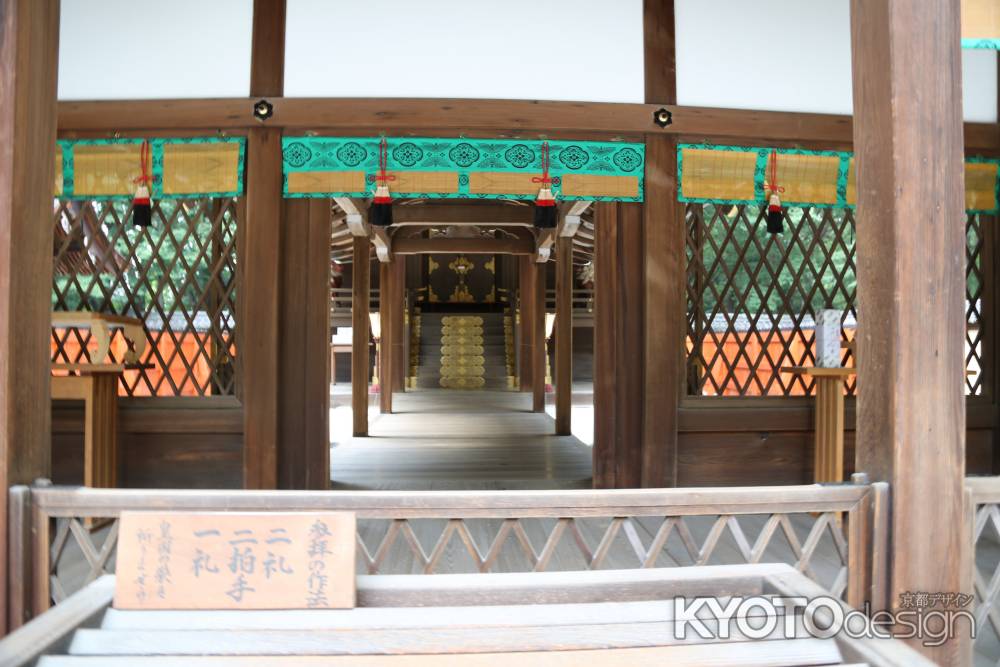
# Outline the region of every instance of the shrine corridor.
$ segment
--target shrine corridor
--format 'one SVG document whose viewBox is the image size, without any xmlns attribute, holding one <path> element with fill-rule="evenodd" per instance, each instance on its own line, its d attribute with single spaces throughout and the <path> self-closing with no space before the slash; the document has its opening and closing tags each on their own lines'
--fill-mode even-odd
<svg viewBox="0 0 1000 667">
<path fill-rule="evenodd" d="M 331 449 L 332 489 L 408 490 L 517 489 L 566 489 L 591 487 L 591 448 L 574 436 L 554 436 L 554 421 L 547 413 L 531 413 L 531 394 L 511 391 L 423 389 L 394 395 L 394 414 L 381 415 L 372 411 L 369 438 L 335 437 Z"/>
</svg>

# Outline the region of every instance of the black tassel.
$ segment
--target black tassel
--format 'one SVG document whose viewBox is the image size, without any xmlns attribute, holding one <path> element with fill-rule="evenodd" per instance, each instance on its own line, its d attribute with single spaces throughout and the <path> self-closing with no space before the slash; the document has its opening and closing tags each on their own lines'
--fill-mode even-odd
<svg viewBox="0 0 1000 667">
<path fill-rule="evenodd" d="M 136 195 L 133 201 L 132 214 L 132 221 L 134 226 L 139 227 L 149 227 L 151 224 L 151 203 L 148 189 L 144 186 L 140 186 L 137 190 Z"/>
<path fill-rule="evenodd" d="M 781 210 L 775 211 L 771 211 L 769 210 L 767 214 L 767 223 L 766 228 L 769 233 L 774 234 L 783 233 L 784 229 L 783 224 L 784 217 Z"/>
<path fill-rule="evenodd" d="M 784 216 L 784 212 L 781 206 L 780 199 L 777 194 L 772 194 L 769 201 L 766 219 L 766 228 L 769 233 L 774 234 L 783 233 L 784 229 L 783 224 Z"/>
<path fill-rule="evenodd" d="M 373 203 L 370 208 L 369 216 L 371 224 L 377 226 L 384 227 L 392 225 L 393 221 L 392 211 L 392 207 L 391 203 Z"/>
<path fill-rule="evenodd" d="M 555 205 L 536 204 L 534 211 L 534 227 L 541 229 L 554 229 L 557 225 L 557 209 Z"/>
</svg>

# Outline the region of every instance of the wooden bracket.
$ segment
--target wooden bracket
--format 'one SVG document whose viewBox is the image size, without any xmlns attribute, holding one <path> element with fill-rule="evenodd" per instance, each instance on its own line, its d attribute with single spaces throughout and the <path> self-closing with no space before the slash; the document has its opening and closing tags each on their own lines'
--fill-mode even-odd
<svg viewBox="0 0 1000 667">
<path fill-rule="evenodd" d="M 347 226 L 353 236 L 358 237 L 370 237 L 370 225 L 365 221 L 363 213 L 363 207 L 359 207 L 355 201 L 348 197 L 334 197 L 334 202 L 343 210 L 346 215 L 345 220 Z"/>
<path fill-rule="evenodd" d="M 535 263 L 544 263 L 548 261 L 556 238 L 556 230 L 552 229 L 539 230 L 536 244 Z"/>
<path fill-rule="evenodd" d="M 391 238 L 384 227 L 371 226 L 371 239 L 375 247 L 378 260 L 383 263 L 387 263 L 391 261 Z"/>
</svg>

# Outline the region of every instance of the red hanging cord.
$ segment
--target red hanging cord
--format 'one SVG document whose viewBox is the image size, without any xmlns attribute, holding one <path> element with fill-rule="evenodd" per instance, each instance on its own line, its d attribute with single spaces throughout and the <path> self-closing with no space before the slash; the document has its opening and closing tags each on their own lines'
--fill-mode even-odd
<svg viewBox="0 0 1000 667">
<path fill-rule="evenodd" d="M 550 162 L 548 141 L 543 141 L 541 148 L 541 159 L 543 174 L 542 178 L 536 177 L 531 178 L 533 183 L 541 183 L 544 187 L 551 184 L 552 180 L 549 176 L 549 166 Z"/>
<path fill-rule="evenodd" d="M 376 176 L 377 183 L 384 184 L 390 181 L 395 180 L 395 176 L 391 176 L 387 174 L 387 141 L 385 137 L 382 137 L 379 144 L 378 173 Z"/>
<path fill-rule="evenodd" d="M 776 149 L 772 149 L 769 171 L 769 178 L 768 187 L 771 193 L 782 193 L 785 189 L 782 187 L 777 185 L 777 154 Z"/>
<path fill-rule="evenodd" d="M 150 161 L 151 149 L 149 142 L 145 140 L 141 143 L 140 152 L 140 165 L 141 175 L 132 181 L 138 185 L 147 187 L 151 186 L 151 176 L 149 173 L 147 163 Z"/>
</svg>

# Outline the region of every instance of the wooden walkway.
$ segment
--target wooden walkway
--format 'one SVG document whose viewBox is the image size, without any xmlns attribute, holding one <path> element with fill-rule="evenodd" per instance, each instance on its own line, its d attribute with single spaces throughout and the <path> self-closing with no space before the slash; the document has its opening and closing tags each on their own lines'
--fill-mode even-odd
<svg viewBox="0 0 1000 667">
<path fill-rule="evenodd" d="M 370 437 L 348 439 L 342 443 L 335 443 L 331 450 L 332 489 L 403 490 L 562 489 L 591 488 L 591 449 L 573 436 L 554 436 L 554 421 L 549 415 L 530 412 L 531 394 L 506 391 L 464 391 L 425 389 L 395 395 L 393 414 L 371 416 Z"/>
</svg>

